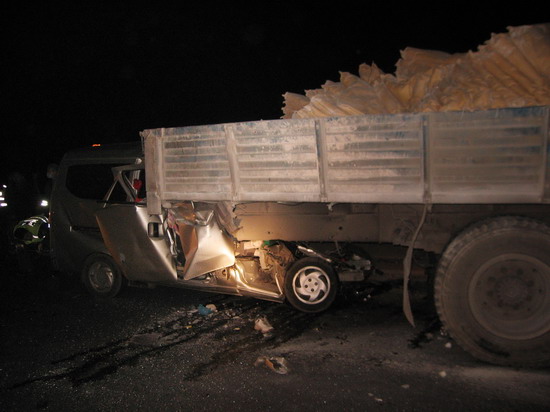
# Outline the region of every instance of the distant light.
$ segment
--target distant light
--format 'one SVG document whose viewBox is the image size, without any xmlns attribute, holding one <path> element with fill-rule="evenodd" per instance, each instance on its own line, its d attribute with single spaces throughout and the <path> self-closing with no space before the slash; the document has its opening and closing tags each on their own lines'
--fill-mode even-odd
<svg viewBox="0 0 550 412">
<path fill-rule="evenodd" d="M 47 207 L 49 203 L 48 204 L 48 200 L 41 200 L 40 205 L 42 207 Z"/>
<path fill-rule="evenodd" d="M 100 144 L 95 143 L 97 144 L 92 144 L 92 147 L 99 147 L 102 145 Z"/>
<path fill-rule="evenodd" d="M 3 202 L 1 202 L 0 205 L 0 207 L 7 207 L 7 203 Z"/>
</svg>

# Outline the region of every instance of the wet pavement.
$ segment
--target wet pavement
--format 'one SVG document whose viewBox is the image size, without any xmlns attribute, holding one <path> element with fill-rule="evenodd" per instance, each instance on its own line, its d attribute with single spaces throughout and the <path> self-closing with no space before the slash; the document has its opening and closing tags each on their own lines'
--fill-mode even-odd
<svg viewBox="0 0 550 412">
<path fill-rule="evenodd" d="M 19 273 L 6 262 L 0 283 L 0 410 L 91 411 L 127 410 L 176 411 L 258 410 L 297 411 L 339 410 L 436 411 L 482 411 L 547 410 L 550 405 L 550 371 L 498 367 L 481 363 L 473 359 L 444 334 L 434 314 L 423 283 L 414 284 L 412 294 L 417 326 L 412 329 L 401 312 L 401 288 L 398 281 L 384 280 L 360 293 L 350 291 L 342 295 L 337 305 L 323 314 L 302 314 L 283 304 L 169 288 L 129 289 L 115 299 L 98 300 L 88 296 L 78 284 L 44 270 L 37 275 Z M 260 317 L 271 326 L 271 330 L 256 326 Z M 207 315 L 206 305 L 216 310 Z"/>
</svg>

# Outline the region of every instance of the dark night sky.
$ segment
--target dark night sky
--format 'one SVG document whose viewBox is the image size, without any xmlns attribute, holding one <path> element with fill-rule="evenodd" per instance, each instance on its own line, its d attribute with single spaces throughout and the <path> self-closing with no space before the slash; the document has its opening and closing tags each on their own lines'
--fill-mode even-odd
<svg viewBox="0 0 550 412">
<path fill-rule="evenodd" d="M 3 116 L 0 183 L 15 169 L 43 174 L 48 162 L 58 162 L 65 150 L 90 144 L 139 140 L 139 131 L 150 128 L 279 118 L 282 114 L 283 94 L 288 91 L 302 93 L 307 89 L 319 88 L 326 80 L 339 81 L 339 71 L 357 72 L 360 63 L 373 63 L 393 74 L 400 50 L 406 47 L 441 50 L 453 53 L 474 50 L 494 33 L 505 32 L 507 27 L 548 22 L 550 15 L 519 1 L 515 10 L 493 1 L 497 8 L 473 6 L 460 2 L 442 2 L 437 6 L 424 6 L 419 2 L 406 6 L 394 1 L 376 2 L 385 6 L 372 6 L 372 2 L 334 2 L 329 8 L 316 1 L 313 8 L 298 2 L 272 2 L 223 4 L 205 1 L 203 6 L 188 6 L 186 1 L 177 6 L 139 6 L 117 2 L 74 2 L 55 7 L 48 2 L 25 6 L 4 6 L 1 14 L 2 48 L 2 110 Z"/>
</svg>

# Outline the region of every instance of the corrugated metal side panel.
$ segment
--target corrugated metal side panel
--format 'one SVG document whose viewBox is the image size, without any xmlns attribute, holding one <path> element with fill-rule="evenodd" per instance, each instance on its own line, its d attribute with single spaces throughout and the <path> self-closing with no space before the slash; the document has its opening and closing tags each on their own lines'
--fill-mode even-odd
<svg viewBox="0 0 550 412">
<path fill-rule="evenodd" d="M 424 189 L 423 144 L 423 117 L 419 115 L 396 114 L 371 116 L 326 118 L 325 129 L 326 184 L 327 197 L 331 202 L 422 202 Z"/>
<path fill-rule="evenodd" d="M 226 126 L 229 143 L 233 138 L 235 142 L 235 150 L 230 150 L 230 153 L 235 153 L 235 165 L 234 172 L 239 174 L 235 177 L 236 191 L 236 200 L 319 201 L 319 169 L 315 130 L 315 122 L 309 118 L 302 120 L 279 120 L 230 124 Z"/>
<path fill-rule="evenodd" d="M 547 131 L 546 108 L 532 107 L 531 108 L 505 109 L 487 111 L 435 113 L 430 115 L 429 140 L 429 164 L 431 201 L 435 203 L 441 202 L 458 203 L 480 203 L 541 202 L 543 194 L 546 169 L 546 137 Z"/>
<path fill-rule="evenodd" d="M 422 115 L 386 115 L 316 119 L 275 120 L 153 130 L 153 134 L 161 136 L 160 166 L 162 200 L 192 200 L 351 202 L 421 202 L 423 193 L 423 162 Z"/>
<path fill-rule="evenodd" d="M 469 112 L 379 115 L 313 119 L 278 120 L 150 130 L 143 132 L 155 138 L 155 158 L 159 201 L 195 200 L 404 203 L 499 203 L 538 202 L 550 200 L 550 160 L 548 144 L 548 106 Z"/>
<path fill-rule="evenodd" d="M 160 143 L 162 155 L 161 177 L 162 183 L 162 200 L 189 200 L 195 198 L 203 198 L 203 200 L 230 200 L 232 195 L 232 188 L 229 161 L 226 148 L 226 137 L 223 125 L 213 125 L 209 126 L 201 126 L 165 129 Z M 194 198 L 187 195 L 193 194 Z"/>
<path fill-rule="evenodd" d="M 162 200 L 187 200 L 280 201 L 319 201 L 318 159 L 315 132 L 315 121 L 308 119 L 302 120 L 276 120 L 152 130 L 155 135 L 163 134 L 161 142 L 162 159 L 161 178 L 163 182 Z"/>
</svg>

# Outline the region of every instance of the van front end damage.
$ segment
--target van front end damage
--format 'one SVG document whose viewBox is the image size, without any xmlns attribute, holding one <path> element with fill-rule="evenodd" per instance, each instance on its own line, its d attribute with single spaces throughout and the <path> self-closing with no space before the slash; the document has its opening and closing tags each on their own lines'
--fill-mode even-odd
<svg viewBox="0 0 550 412">
<path fill-rule="evenodd" d="M 231 237 L 226 230 L 221 228 L 215 215 L 215 206 L 204 204 L 181 203 L 165 211 L 164 217 L 149 216 L 145 207 L 138 204 L 112 204 L 97 212 L 96 217 L 106 245 L 114 260 L 126 278 L 131 282 L 169 285 L 220 293 L 248 296 L 280 302 L 284 300 L 283 283 L 286 268 L 295 260 L 293 254 L 282 244 L 270 244 L 262 242 L 238 242 Z"/>
<path fill-rule="evenodd" d="M 334 299 L 340 281 L 364 281 L 372 269 L 370 260 L 356 253 L 345 257 L 341 254 L 335 258 L 315 250 L 304 244 L 280 240 L 238 240 L 232 235 L 239 228 L 229 205 L 222 203 L 203 203 L 181 202 L 163 210 L 163 215 L 149 215 L 144 204 L 130 202 L 119 204 L 109 204 L 95 214 L 106 245 L 118 267 L 128 281 L 150 285 L 159 284 L 233 295 L 246 296 L 278 302 L 288 299 L 298 309 L 313 312 L 325 309 Z"/>
</svg>

